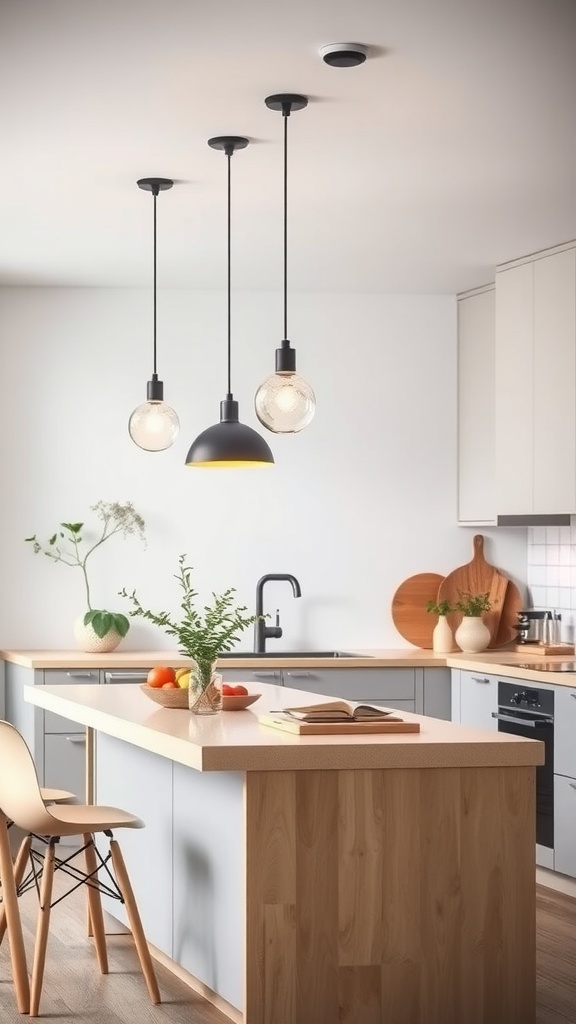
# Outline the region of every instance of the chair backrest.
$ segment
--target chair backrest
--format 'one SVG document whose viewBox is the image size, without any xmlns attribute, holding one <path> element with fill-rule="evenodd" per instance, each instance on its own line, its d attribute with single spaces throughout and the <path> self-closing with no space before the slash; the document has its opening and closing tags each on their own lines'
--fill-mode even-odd
<svg viewBox="0 0 576 1024">
<path fill-rule="evenodd" d="M 35 766 L 31 753 L 23 737 L 13 725 L 0 719 L 0 808 L 6 817 L 24 830 L 42 835 L 53 832 L 53 819 L 46 809 L 41 793 Z"/>
</svg>

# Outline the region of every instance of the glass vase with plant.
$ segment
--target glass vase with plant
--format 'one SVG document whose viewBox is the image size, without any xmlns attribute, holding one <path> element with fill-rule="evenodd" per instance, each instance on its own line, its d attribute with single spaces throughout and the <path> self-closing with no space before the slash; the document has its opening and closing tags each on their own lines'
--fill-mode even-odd
<svg viewBox="0 0 576 1024">
<path fill-rule="evenodd" d="M 113 650 L 126 635 L 130 627 L 129 619 L 123 614 L 102 608 L 93 608 L 88 571 L 89 562 L 96 551 L 116 534 L 125 538 L 136 536 L 145 544 L 145 521 L 131 503 L 107 502 L 101 500 L 90 507 L 102 524 L 92 540 L 85 538 L 85 524 L 81 522 L 62 522 L 46 542 L 39 541 L 35 534 L 24 539 L 31 544 L 34 554 L 43 554 L 54 562 L 80 569 L 83 577 L 87 610 L 74 625 L 77 638 L 87 651 Z"/>
<path fill-rule="evenodd" d="M 142 606 L 134 591 L 129 595 L 124 588 L 119 594 L 131 602 L 133 607 L 128 615 L 145 619 L 164 630 L 166 634 L 176 638 L 179 653 L 193 661 L 189 686 L 189 709 L 198 714 L 214 714 L 222 709 L 221 678 L 215 673 L 215 663 L 222 653 L 230 650 L 236 645 L 241 633 L 256 621 L 257 616 L 246 614 L 248 607 L 234 604 L 235 588 L 229 588 L 220 595 L 212 594 L 212 603 L 199 611 L 196 606 L 197 593 L 193 588 L 191 580 L 192 568 L 186 564 L 187 555 L 179 556 L 179 571 L 174 577 L 178 582 L 182 592 L 180 607 L 181 614 L 178 619 L 167 612 L 154 612 Z"/>
</svg>

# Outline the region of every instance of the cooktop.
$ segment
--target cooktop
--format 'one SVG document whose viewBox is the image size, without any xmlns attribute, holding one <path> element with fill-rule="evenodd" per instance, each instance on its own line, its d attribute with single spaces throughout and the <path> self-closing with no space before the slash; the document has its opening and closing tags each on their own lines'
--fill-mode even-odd
<svg viewBox="0 0 576 1024">
<path fill-rule="evenodd" d="M 558 662 L 542 660 L 528 662 L 516 663 L 516 667 L 531 670 L 536 670 L 546 672 L 571 672 L 576 673 L 576 661 L 564 661 Z"/>
</svg>

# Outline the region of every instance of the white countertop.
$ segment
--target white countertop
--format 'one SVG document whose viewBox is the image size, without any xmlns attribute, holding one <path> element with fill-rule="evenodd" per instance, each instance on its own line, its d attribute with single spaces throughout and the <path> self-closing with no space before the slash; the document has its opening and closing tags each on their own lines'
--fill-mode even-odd
<svg viewBox="0 0 576 1024">
<path fill-rule="evenodd" d="M 189 711 L 159 708 L 138 688 L 131 684 L 103 685 L 24 686 L 25 701 L 200 771 L 262 771 L 310 769 L 460 767 L 528 765 L 543 763 L 544 747 L 542 743 L 501 733 L 469 728 L 436 719 L 404 713 L 402 718 L 420 721 L 421 733 L 312 736 L 297 736 L 261 725 L 256 717 L 259 713 L 303 704 L 303 691 L 265 684 L 251 687 L 251 692 L 260 692 L 262 696 L 251 708 L 240 712 L 225 712 L 209 717 L 191 715 Z M 325 695 L 306 694 L 305 704 L 330 700 Z"/>
</svg>

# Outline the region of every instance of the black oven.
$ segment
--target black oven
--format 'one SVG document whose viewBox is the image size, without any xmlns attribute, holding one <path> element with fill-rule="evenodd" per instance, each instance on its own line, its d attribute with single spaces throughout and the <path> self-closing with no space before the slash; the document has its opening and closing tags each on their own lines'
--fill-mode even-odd
<svg viewBox="0 0 576 1024">
<path fill-rule="evenodd" d="M 519 736 L 542 741 L 545 746 L 545 764 L 536 767 L 536 841 L 538 845 L 552 849 L 554 845 L 554 690 L 530 688 L 523 683 L 516 684 L 498 681 L 498 711 L 493 713 L 493 717 L 498 719 L 498 730 L 504 732 Z"/>
</svg>

